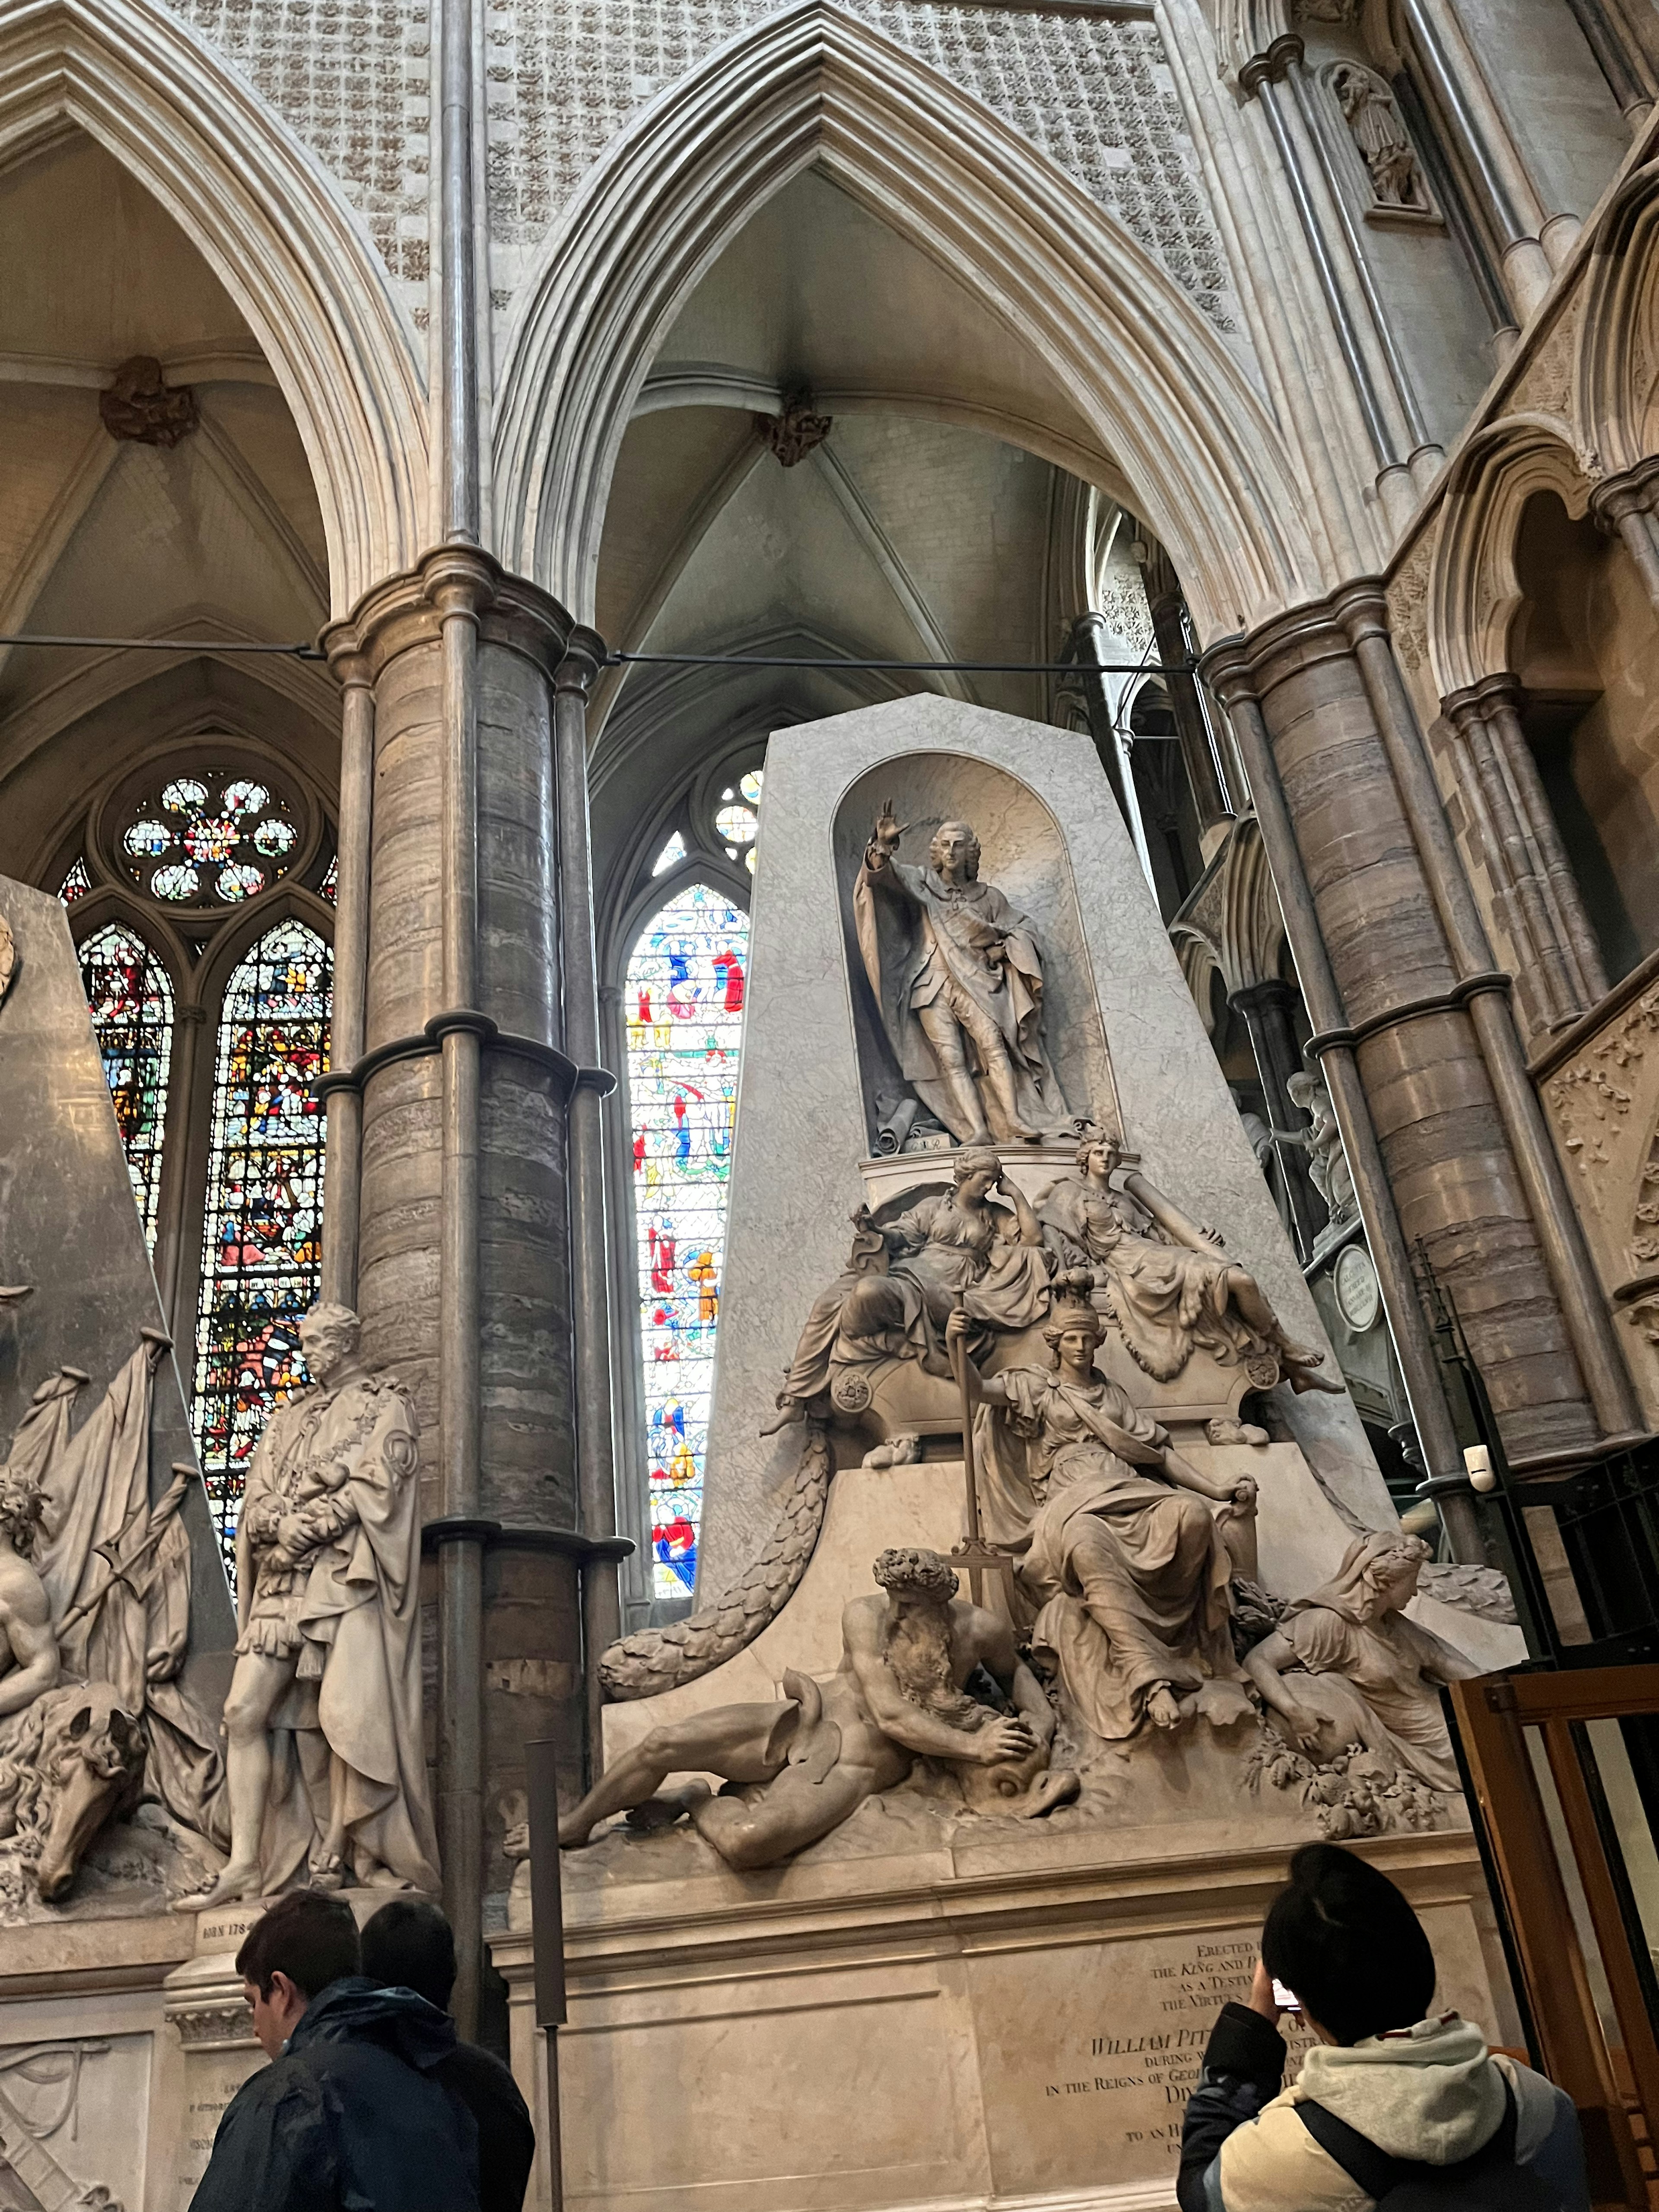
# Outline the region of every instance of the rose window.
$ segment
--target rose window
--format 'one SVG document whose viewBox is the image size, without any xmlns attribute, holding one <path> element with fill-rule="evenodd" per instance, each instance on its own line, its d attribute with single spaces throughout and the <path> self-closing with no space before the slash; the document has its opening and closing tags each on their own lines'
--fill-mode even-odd
<svg viewBox="0 0 1659 2212">
<path fill-rule="evenodd" d="M 233 905 L 251 899 L 284 874 L 301 838 L 290 802 L 264 781 L 225 771 L 207 770 L 170 779 L 156 792 L 145 793 L 129 810 L 114 842 L 119 863 L 135 886 L 152 897 L 173 904 Z"/>
</svg>

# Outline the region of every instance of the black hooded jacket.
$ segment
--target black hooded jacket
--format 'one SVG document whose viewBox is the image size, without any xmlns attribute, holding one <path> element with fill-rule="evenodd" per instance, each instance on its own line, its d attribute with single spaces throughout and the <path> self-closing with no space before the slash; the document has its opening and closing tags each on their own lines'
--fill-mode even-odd
<svg viewBox="0 0 1659 2212">
<path fill-rule="evenodd" d="M 383 1988 L 355 1975 L 333 1981 L 308 2004 L 281 2057 L 244 2084 L 222 2117 L 209 2166 L 191 2201 L 191 2212 L 478 2212 L 477 2129 L 465 2105 L 433 2078 L 432 2069 L 456 2049 L 453 2020 L 409 1990 Z"/>
</svg>

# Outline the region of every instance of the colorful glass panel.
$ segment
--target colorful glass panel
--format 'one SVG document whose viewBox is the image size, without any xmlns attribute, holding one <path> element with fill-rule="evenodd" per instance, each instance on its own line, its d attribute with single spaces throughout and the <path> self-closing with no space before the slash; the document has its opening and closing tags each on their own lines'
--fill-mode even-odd
<svg viewBox="0 0 1659 2212">
<path fill-rule="evenodd" d="M 736 1103 L 748 953 L 748 916 L 723 894 L 696 883 L 684 888 L 655 915 L 635 945 L 627 973 L 628 1054 L 655 1595 L 684 1598 L 694 1585 L 725 1244 L 727 1184 Z"/>
<path fill-rule="evenodd" d="M 169 904 L 208 901 L 240 904 L 283 873 L 301 836 L 288 801 L 262 783 L 208 769 L 200 775 L 171 779 L 155 794 L 139 799 L 117 842 L 118 854 L 135 884 Z"/>
<path fill-rule="evenodd" d="M 298 1343 L 298 1321 L 318 1295 L 324 1121 L 311 1085 L 327 1067 L 331 980 L 330 949 L 314 932 L 292 919 L 274 926 L 246 955 L 227 987 L 217 1036 L 193 1419 L 210 1504 L 227 1559 L 234 1561 L 236 1520 L 249 1459 L 274 1404 L 307 1380 Z"/>
<path fill-rule="evenodd" d="M 91 934 L 79 949 L 82 975 L 144 1234 L 153 1250 L 156 1231 L 173 1019 L 173 998 L 170 980 L 161 959 L 134 930 L 112 921 Z"/>
<path fill-rule="evenodd" d="M 319 888 L 320 895 L 331 904 L 337 904 L 338 877 L 338 860 L 336 855 L 331 857 Z"/>
<path fill-rule="evenodd" d="M 653 866 L 653 876 L 661 875 L 684 860 L 686 857 L 686 850 L 683 837 L 678 831 L 674 831 Z"/>
<path fill-rule="evenodd" d="M 67 906 L 92 890 L 91 879 L 84 858 L 78 856 L 64 879 L 58 895 L 62 902 Z"/>
</svg>

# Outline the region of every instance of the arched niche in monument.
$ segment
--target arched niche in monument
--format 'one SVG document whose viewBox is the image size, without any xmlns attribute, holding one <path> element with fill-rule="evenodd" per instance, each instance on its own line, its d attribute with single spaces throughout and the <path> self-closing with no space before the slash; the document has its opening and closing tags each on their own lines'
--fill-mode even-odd
<svg viewBox="0 0 1659 2212">
<path fill-rule="evenodd" d="M 836 808 L 832 832 L 851 1012 L 870 1154 L 947 1149 L 955 1115 L 926 1079 L 919 1093 L 904 1035 L 932 1058 L 908 1018 L 916 938 L 913 908 L 900 889 L 878 889 L 862 863 L 876 823 L 887 815 L 904 830 L 893 852 L 906 871 L 928 871 L 933 841 L 944 823 L 966 823 L 977 839 L 976 877 L 1027 922 L 1036 967 L 1011 976 L 1006 989 L 1036 1000 L 1023 1021 L 1007 1018 L 1034 1080 L 1021 1085 L 1023 1100 L 1038 1099 L 1045 1110 L 1036 1133 L 1050 1145 L 1068 1140 L 1077 1119 L 1092 1120 L 1116 1139 L 1122 1132 L 1105 1027 L 1096 993 L 1066 839 L 1052 811 L 1029 785 L 994 763 L 963 752 L 930 750 L 908 754 L 868 771 L 850 785 Z M 983 1083 L 982 1056 L 969 1039 L 963 1050 Z M 992 1140 L 1006 1142 L 993 1121 Z"/>
</svg>

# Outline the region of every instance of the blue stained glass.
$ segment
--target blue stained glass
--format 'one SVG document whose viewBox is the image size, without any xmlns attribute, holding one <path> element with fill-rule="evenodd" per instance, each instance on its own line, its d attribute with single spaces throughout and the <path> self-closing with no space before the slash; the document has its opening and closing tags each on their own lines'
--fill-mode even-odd
<svg viewBox="0 0 1659 2212">
<path fill-rule="evenodd" d="M 322 938 L 291 919 L 276 925 L 248 951 L 227 987 L 217 1037 L 198 1342 L 194 1423 L 210 1502 L 227 1558 L 234 1561 L 237 1511 L 252 1452 L 275 1403 L 307 1380 L 298 1346 L 298 1321 L 318 1295 L 325 1122 L 310 1085 L 328 1065 L 331 956 Z"/>
<path fill-rule="evenodd" d="M 724 894 L 698 883 L 684 888 L 654 916 L 635 946 L 627 973 L 628 1048 L 655 1594 L 665 1599 L 687 1595 L 695 1581 L 725 1244 L 726 1216 L 748 957 L 748 916 Z"/>
<path fill-rule="evenodd" d="M 113 921 L 90 934 L 79 949 L 82 975 L 144 1234 L 153 1251 L 156 1233 L 173 1018 L 173 994 L 162 961 L 134 930 Z"/>
</svg>

